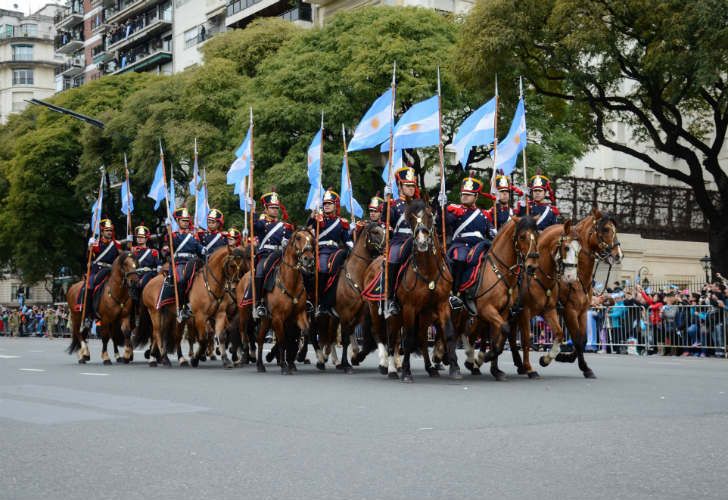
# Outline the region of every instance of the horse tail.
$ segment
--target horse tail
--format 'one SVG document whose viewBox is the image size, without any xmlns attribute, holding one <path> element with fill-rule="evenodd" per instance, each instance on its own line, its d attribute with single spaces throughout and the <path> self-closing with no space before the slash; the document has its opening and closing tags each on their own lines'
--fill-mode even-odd
<svg viewBox="0 0 728 500">
<path fill-rule="evenodd" d="M 80 331 L 78 335 L 71 334 L 71 342 L 66 351 L 69 355 L 74 353 L 80 350 L 81 346 L 80 335 Z"/>
<path fill-rule="evenodd" d="M 136 330 L 133 340 L 133 344 L 134 348 L 139 348 L 144 346 L 150 341 L 152 330 L 151 317 L 147 308 L 142 306 L 140 309 L 139 325 Z"/>
<path fill-rule="evenodd" d="M 164 307 L 159 310 L 160 316 L 160 324 L 163 331 L 163 335 L 164 349 L 167 354 L 176 352 L 176 317 L 169 314 L 169 307 Z"/>
</svg>

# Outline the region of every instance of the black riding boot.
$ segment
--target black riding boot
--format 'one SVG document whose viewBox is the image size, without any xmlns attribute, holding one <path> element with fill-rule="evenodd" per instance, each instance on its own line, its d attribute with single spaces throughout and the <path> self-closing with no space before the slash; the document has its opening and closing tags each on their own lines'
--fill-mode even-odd
<svg viewBox="0 0 728 500">
<path fill-rule="evenodd" d="M 400 263 L 389 263 L 388 268 L 388 280 L 387 284 L 388 288 L 387 292 L 387 308 L 385 311 L 385 317 L 389 317 L 400 313 L 400 307 L 396 297 L 395 291 L 396 282 L 400 267 Z"/>
<path fill-rule="evenodd" d="M 268 312 L 265 305 L 263 294 L 263 286 L 264 278 L 256 276 L 254 285 L 257 303 L 255 305 L 256 317 L 262 317 L 267 316 Z"/>
<path fill-rule="evenodd" d="M 452 289 L 449 298 L 449 302 L 452 309 L 457 309 L 462 308 L 464 304 L 459 295 L 460 287 L 462 283 L 462 277 L 465 267 L 465 263 L 458 261 L 452 261 L 451 268 L 453 279 Z"/>
<path fill-rule="evenodd" d="M 318 274 L 318 308 L 316 312 L 316 316 L 323 314 L 331 315 L 329 302 L 327 301 L 327 297 L 325 293 L 326 288 L 326 284 L 328 280 L 328 273 L 320 272 Z"/>
</svg>

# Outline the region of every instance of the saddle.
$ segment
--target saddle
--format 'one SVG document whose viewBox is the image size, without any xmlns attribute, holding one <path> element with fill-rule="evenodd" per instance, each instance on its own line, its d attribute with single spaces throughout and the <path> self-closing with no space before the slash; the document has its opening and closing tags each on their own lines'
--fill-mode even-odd
<svg viewBox="0 0 728 500">
<path fill-rule="evenodd" d="M 492 244 L 489 240 L 485 240 L 472 247 L 466 256 L 466 267 L 463 273 L 463 278 L 462 283 L 458 291 L 464 294 L 465 300 L 473 298 L 478 288 L 480 281 L 480 269 L 485 258 Z"/>
<path fill-rule="evenodd" d="M 108 275 L 90 291 L 91 294 L 92 308 L 96 317 L 99 318 L 97 313 L 100 303 L 105 283 L 108 281 L 109 277 Z M 81 312 L 83 308 L 83 303 L 84 291 L 86 286 L 84 282 L 80 289 L 77 297 L 76 304 L 75 308 L 76 312 Z"/>
<path fill-rule="evenodd" d="M 178 277 L 179 281 L 178 286 L 180 285 L 185 288 L 178 289 L 180 296 L 180 304 L 181 306 L 192 285 L 194 275 L 197 269 L 197 259 L 193 259 L 185 263 L 182 272 L 178 273 Z M 174 283 L 173 282 L 174 278 L 171 272 L 166 275 L 157 301 L 156 309 L 158 310 L 165 306 L 175 303 Z"/>
<path fill-rule="evenodd" d="M 382 262 L 382 267 L 372 279 L 366 284 L 362 293 L 362 297 L 366 300 L 372 302 L 378 302 L 386 299 L 383 283 L 384 262 Z M 401 279 L 409 265 L 411 259 L 408 259 L 400 268 L 395 283 L 395 292 L 399 285 L 401 280 Z"/>
<path fill-rule="evenodd" d="M 348 249 L 340 249 L 330 255 L 328 261 L 329 277 L 324 287 L 324 293 L 337 284 L 339 273 L 345 262 L 349 254 Z"/>
<path fill-rule="evenodd" d="M 275 286 L 275 280 L 277 275 L 277 271 L 282 257 L 282 252 L 274 252 L 269 255 L 266 258 L 263 265 L 263 277 L 264 275 L 263 290 L 269 293 L 272 292 Z"/>
</svg>

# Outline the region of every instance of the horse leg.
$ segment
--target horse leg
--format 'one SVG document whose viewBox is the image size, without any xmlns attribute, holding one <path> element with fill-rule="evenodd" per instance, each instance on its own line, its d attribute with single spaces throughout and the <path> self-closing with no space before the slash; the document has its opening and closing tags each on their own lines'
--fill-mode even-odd
<svg viewBox="0 0 728 500">
<path fill-rule="evenodd" d="M 269 322 L 268 318 L 262 318 L 258 326 L 257 341 L 257 349 L 256 364 L 256 368 L 258 372 L 265 372 L 266 370 L 263 361 L 264 358 L 263 353 L 263 349 L 265 337 Z"/>
<path fill-rule="evenodd" d="M 104 330 L 101 334 L 102 342 L 102 351 L 101 358 L 104 365 L 111 365 L 112 363 L 109 356 L 107 349 L 108 349 L 108 343 L 110 339 L 110 335 L 109 330 L 111 329 L 104 325 Z"/>
<path fill-rule="evenodd" d="M 341 324 L 342 357 L 341 364 L 337 364 L 336 368 L 343 371 L 347 374 L 353 373 L 352 367 L 349 362 L 349 357 L 348 353 L 350 342 L 354 335 L 353 329 L 347 325 Z M 335 352 L 335 346 L 334 348 L 334 354 Z"/>
<path fill-rule="evenodd" d="M 524 308 L 518 318 L 518 322 L 521 333 L 521 346 L 523 350 L 523 360 L 522 367 L 519 367 L 518 372 L 520 374 L 527 374 L 530 379 L 539 378 L 538 372 L 533 369 L 530 360 L 531 333 L 530 324 L 531 312 L 529 308 Z M 515 332 L 512 331 L 513 337 L 516 337 Z M 515 350 L 512 345 L 512 350 Z M 514 363 L 515 361 L 515 354 L 514 356 Z"/>
<path fill-rule="evenodd" d="M 290 375 L 291 373 L 286 360 L 286 351 L 291 348 L 287 343 L 286 331 L 284 323 L 279 314 L 274 316 L 271 321 L 273 330 L 275 334 L 276 344 L 278 351 L 278 358 L 281 369 L 281 375 Z M 292 348 L 296 351 L 296 345 Z"/>
<path fill-rule="evenodd" d="M 447 302 L 441 306 L 438 315 L 441 331 L 443 332 L 447 346 L 447 350 L 446 354 L 449 366 L 449 374 L 452 379 L 457 380 L 461 380 L 462 378 L 457 359 L 457 354 L 456 350 L 457 346 L 458 335 L 456 335 L 454 327 L 449 314 L 449 305 Z"/>
<path fill-rule="evenodd" d="M 558 357 L 564 336 L 564 332 L 559 321 L 555 307 L 545 312 L 543 316 L 553 333 L 553 342 L 550 350 L 544 355 L 540 357 L 539 364 L 543 367 L 548 366 L 552 361 Z"/>
<path fill-rule="evenodd" d="M 402 368 L 401 381 L 405 383 L 411 383 L 414 381 L 412 375 L 410 361 L 412 351 L 415 349 L 417 331 L 413 328 L 405 328 L 404 347 L 404 354 Z"/>
<path fill-rule="evenodd" d="M 389 379 L 395 380 L 399 380 L 397 365 L 397 360 L 400 338 L 400 332 L 401 326 L 397 319 L 396 315 L 385 322 L 385 326 L 387 329 L 387 352 L 388 362 L 387 375 Z"/>
<path fill-rule="evenodd" d="M 133 359 L 132 327 L 131 326 L 131 316 L 126 316 L 128 317 L 123 318 L 121 324 L 121 329 L 124 339 L 125 343 L 124 354 L 121 360 L 124 364 L 130 363 Z"/>
<path fill-rule="evenodd" d="M 486 318 L 491 324 L 491 349 L 484 354 L 484 362 L 491 362 L 490 373 L 499 381 L 505 380 L 505 373 L 500 370 L 497 363 L 498 357 L 502 351 L 506 339 L 510 333 L 510 327 L 508 323 L 502 319 L 494 307 L 488 305 Z"/>
<path fill-rule="evenodd" d="M 228 357 L 226 345 L 227 341 L 226 327 L 227 325 L 227 314 L 225 309 L 221 307 L 222 311 L 217 314 L 215 318 L 215 336 L 218 342 L 222 364 L 225 369 L 232 369 L 233 365 Z"/>
<path fill-rule="evenodd" d="M 579 335 L 579 320 L 576 311 L 571 308 L 564 308 L 564 314 L 568 330 L 572 335 L 572 340 Z M 570 353 L 559 352 L 555 358 L 557 362 L 565 362 L 572 363 L 577 360 L 576 348 L 574 351 Z"/>
<path fill-rule="evenodd" d="M 579 316 L 579 327 L 577 336 L 573 337 L 573 343 L 578 361 L 578 365 L 583 374 L 584 377 L 593 379 L 597 377 L 588 365 L 584 357 L 584 353 L 586 341 L 586 331 L 587 313 L 585 309 Z"/>
<path fill-rule="evenodd" d="M 480 368 L 476 365 L 475 358 L 475 350 L 472 343 L 470 342 L 470 338 L 467 334 L 463 334 L 462 337 L 466 356 L 466 360 L 464 364 L 466 368 L 470 371 L 472 375 L 481 375 Z"/>
</svg>

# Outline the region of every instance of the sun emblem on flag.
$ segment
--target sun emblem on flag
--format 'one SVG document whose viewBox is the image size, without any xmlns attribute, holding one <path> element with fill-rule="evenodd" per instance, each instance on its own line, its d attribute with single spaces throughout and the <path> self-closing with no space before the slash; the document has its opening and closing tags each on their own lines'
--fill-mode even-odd
<svg viewBox="0 0 728 500">
<path fill-rule="evenodd" d="M 514 139 L 514 142 L 517 144 L 521 143 L 520 142 L 520 136 L 516 135 Z"/>
<path fill-rule="evenodd" d="M 418 123 L 413 123 L 409 125 L 408 124 L 407 130 L 414 132 L 415 132 L 420 129 L 421 125 Z"/>
<path fill-rule="evenodd" d="M 379 118 L 378 117 L 374 117 L 370 122 L 371 128 L 375 129 L 379 128 L 380 124 Z"/>
</svg>

